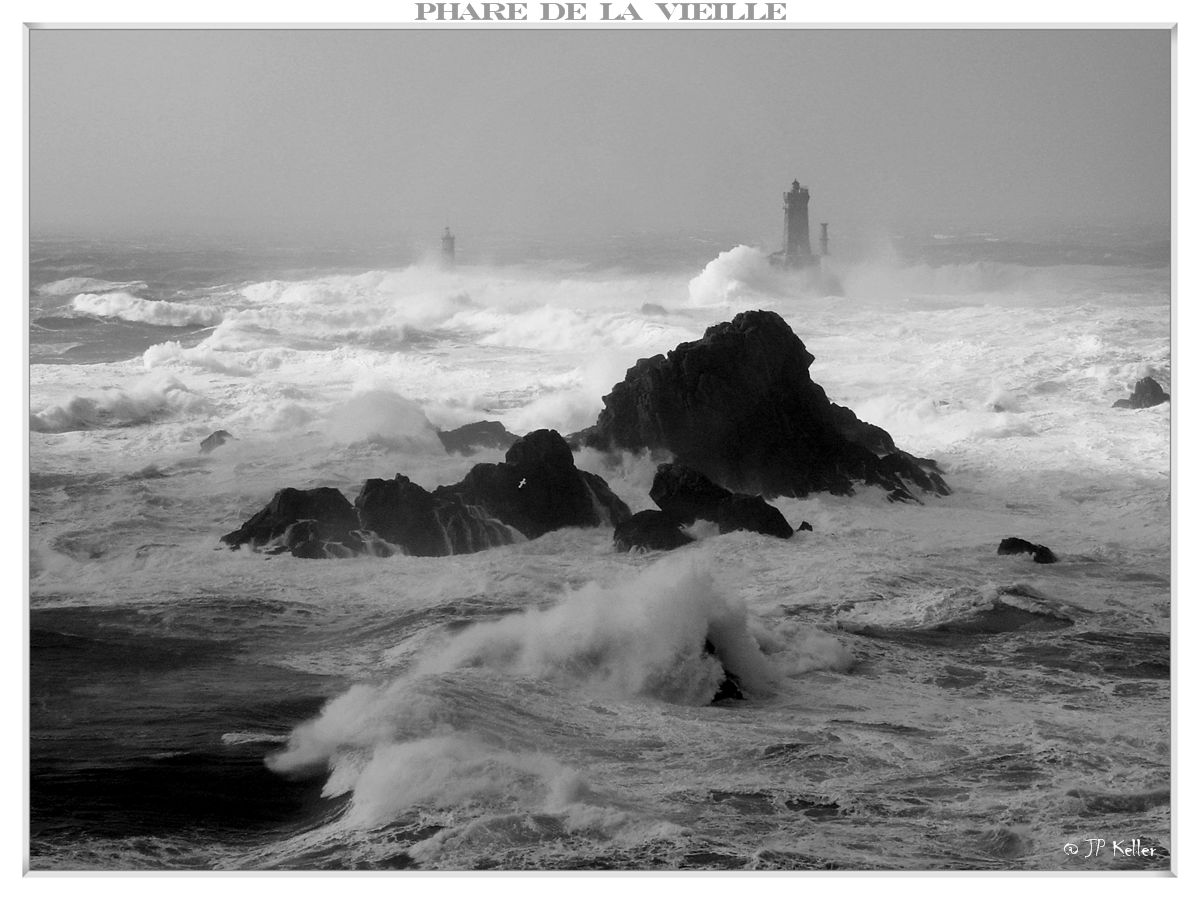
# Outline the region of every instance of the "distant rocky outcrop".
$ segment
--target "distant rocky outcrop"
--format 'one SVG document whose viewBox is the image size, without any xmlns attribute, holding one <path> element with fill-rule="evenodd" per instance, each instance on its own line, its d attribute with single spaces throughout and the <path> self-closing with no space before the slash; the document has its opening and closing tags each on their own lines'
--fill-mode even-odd
<svg viewBox="0 0 1200 900">
<path fill-rule="evenodd" d="M 1048 564 L 1057 562 L 1058 558 L 1051 550 L 1043 545 L 1035 544 L 1023 539 L 1009 536 L 1001 541 L 997 550 L 997 555 L 1010 555 L 1029 554 L 1035 563 Z"/>
<path fill-rule="evenodd" d="M 233 437 L 230 433 L 224 430 L 218 430 L 202 440 L 200 447 L 201 453 L 206 454 L 211 452 L 224 444 Z"/>
<path fill-rule="evenodd" d="M 1170 397 L 1156 380 L 1150 377 L 1146 377 L 1139 380 L 1136 384 L 1133 392 L 1128 399 L 1121 399 L 1114 402 L 1113 408 L 1124 408 L 1141 409 L 1156 406 L 1169 401 Z"/>
<path fill-rule="evenodd" d="M 478 421 L 447 431 L 438 431 L 438 435 L 447 453 L 456 453 L 462 455 L 470 455 L 481 449 L 497 449 L 506 450 L 518 440 L 518 436 L 508 432 L 499 421 Z"/>
<path fill-rule="evenodd" d="M 932 460 L 919 459 L 898 449 L 887 431 L 858 419 L 850 409 L 833 404 L 808 373 L 814 357 L 778 314 L 766 310 L 739 313 L 732 321 L 711 326 L 700 340 L 682 344 L 667 354 L 640 360 L 612 390 L 595 425 L 571 437 L 576 443 L 604 450 L 666 449 L 676 460 L 728 488 L 753 494 L 803 496 L 815 492 L 851 494 L 855 482 L 883 486 L 892 500 L 914 500 L 917 493 L 947 494 L 951 492 Z"/>
<path fill-rule="evenodd" d="M 289 488 L 279 492 L 266 508 L 220 540 L 234 548 L 244 545 L 307 557 L 334 557 L 368 553 L 387 556 L 395 546 L 410 556 L 439 556 L 474 552 L 524 539 L 533 539 L 558 528 L 616 525 L 630 517 L 629 509 L 599 476 L 577 469 L 569 447 L 559 433 L 542 429 L 517 440 L 509 449 L 504 463 L 476 465 L 461 482 L 427 491 L 399 473 L 392 479 L 368 479 L 352 506 L 336 488 L 319 488 L 305 492 Z"/>
</svg>

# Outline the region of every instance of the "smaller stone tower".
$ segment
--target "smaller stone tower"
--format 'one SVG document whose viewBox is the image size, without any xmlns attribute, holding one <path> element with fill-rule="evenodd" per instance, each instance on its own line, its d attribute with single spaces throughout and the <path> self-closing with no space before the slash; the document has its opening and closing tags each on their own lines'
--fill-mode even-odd
<svg viewBox="0 0 1200 900">
<path fill-rule="evenodd" d="M 821 228 L 820 243 L 820 255 L 823 257 L 828 255 L 828 223 L 823 222 L 819 224 Z"/>
<path fill-rule="evenodd" d="M 449 226 L 447 226 L 441 239 L 441 261 L 443 268 L 450 269 L 455 268 L 455 237 L 451 232 Z"/>
</svg>

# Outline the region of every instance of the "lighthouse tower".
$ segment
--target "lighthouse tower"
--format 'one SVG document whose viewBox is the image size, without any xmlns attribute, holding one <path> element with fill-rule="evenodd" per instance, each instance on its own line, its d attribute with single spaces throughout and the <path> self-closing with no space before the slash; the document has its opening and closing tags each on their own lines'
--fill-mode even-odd
<svg viewBox="0 0 1200 900">
<path fill-rule="evenodd" d="M 785 223 L 784 228 L 784 264 L 790 268 L 800 268 L 813 264 L 813 258 L 810 245 L 808 215 L 809 192 L 807 187 L 801 187 L 795 179 L 789 192 L 784 194 Z"/>
<path fill-rule="evenodd" d="M 441 259 L 442 267 L 446 269 L 453 269 L 455 265 L 455 238 L 447 225 L 441 240 Z"/>
</svg>

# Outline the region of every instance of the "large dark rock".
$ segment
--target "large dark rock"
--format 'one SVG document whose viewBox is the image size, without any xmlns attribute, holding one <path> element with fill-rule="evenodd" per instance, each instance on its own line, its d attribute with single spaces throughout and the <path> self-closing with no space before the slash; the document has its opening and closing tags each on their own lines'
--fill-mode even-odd
<svg viewBox="0 0 1200 900">
<path fill-rule="evenodd" d="M 665 355 L 639 360 L 605 399 L 597 424 L 573 437 L 580 443 L 604 450 L 666 449 L 678 460 L 729 489 L 768 495 L 803 496 L 813 492 L 852 493 L 854 481 L 883 486 L 898 499 L 910 499 L 914 489 L 942 495 L 950 492 L 932 461 L 918 459 L 898 449 L 887 431 L 858 419 L 850 409 L 833 404 L 808 373 L 814 357 L 778 314 L 766 311 L 741 312 L 732 321 L 711 326 L 700 340 L 682 344 Z"/>
<path fill-rule="evenodd" d="M 497 449 L 506 450 L 518 440 L 518 436 L 508 432 L 499 421 L 478 421 L 447 431 L 439 431 L 438 435 L 447 453 L 457 453 L 461 455 L 470 455 L 481 449 Z"/>
<path fill-rule="evenodd" d="M 433 492 L 435 497 L 455 497 L 468 506 L 482 507 L 491 516 L 515 528 L 530 540 L 562 527 L 586 527 L 606 524 L 615 525 L 629 517 L 630 510 L 608 487 L 601 477 L 576 469 L 570 447 L 557 431 L 543 429 L 528 434 L 509 447 L 504 464 L 478 464 L 456 485 L 440 487 Z"/>
<path fill-rule="evenodd" d="M 238 529 L 222 536 L 220 540 L 235 549 L 243 545 L 272 552 L 288 552 L 307 558 L 320 558 L 348 556 L 362 551 L 365 547 L 358 533 L 359 522 L 354 508 L 336 488 L 322 487 L 309 490 L 286 488 L 279 491 L 265 507 L 249 519 Z"/>
<path fill-rule="evenodd" d="M 616 526 L 613 537 L 614 547 L 619 553 L 634 550 L 649 551 L 674 549 L 692 542 L 693 538 L 683 532 L 680 521 L 659 510 L 643 510 Z"/>
<path fill-rule="evenodd" d="M 1001 541 L 997 550 L 997 555 L 1010 555 L 1029 554 L 1035 563 L 1048 564 L 1058 562 L 1057 556 L 1044 545 L 1035 544 L 1020 538 L 1008 537 Z"/>
<path fill-rule="evenodd" d="M 670 517 L 684 524 L 690 524 L 700 518 L 717 523 L 720 533 L 742 530 L 755 532 L 786 539 L 792 536 L 793 530 L 779 511 L 765 502 L 761 497 L 733 493 L 715 484 L 702 474 L 679 463 L 667 463 L 659 466 L 650 492 L 651 499 Z"/>
<path fill-rule="evenodd" d="M 1128 408 L 1139 409 L 1152 407 L 1169 401 L 1170 395 L 1165 392 L 1155 379 L 1148 377 L 1140 379 L 1136 384 L 1134 391 L 1128 399 L 1118 400 L 1113 404 L 1113 408 Z"/>
</svg>

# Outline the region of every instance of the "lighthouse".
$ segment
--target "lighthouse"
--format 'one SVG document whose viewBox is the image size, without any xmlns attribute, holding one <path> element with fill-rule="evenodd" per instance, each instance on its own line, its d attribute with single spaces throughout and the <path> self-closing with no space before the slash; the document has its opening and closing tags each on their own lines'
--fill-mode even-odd
<svg viewBox="0 0 1200 900">
<path fill-rule="evenodd" d="M 443 268 L 448 269 L 453 269 L 455 265 L 455 237 L 451 232 L 449 226 L 447 226 L 441 239 L 441 263 Z"/>
<path fill-rule="evenodd" d="M 809 193 L 808 188 L 799 185 L 798 180 L 793 180 L 790 192 L 784 193 L 784 209 L 785 213 L 784 232 L 784 265 L 789 268 L 802 268 L 814 263 L 810 245 L 808 214 Z"/>
</svg>

